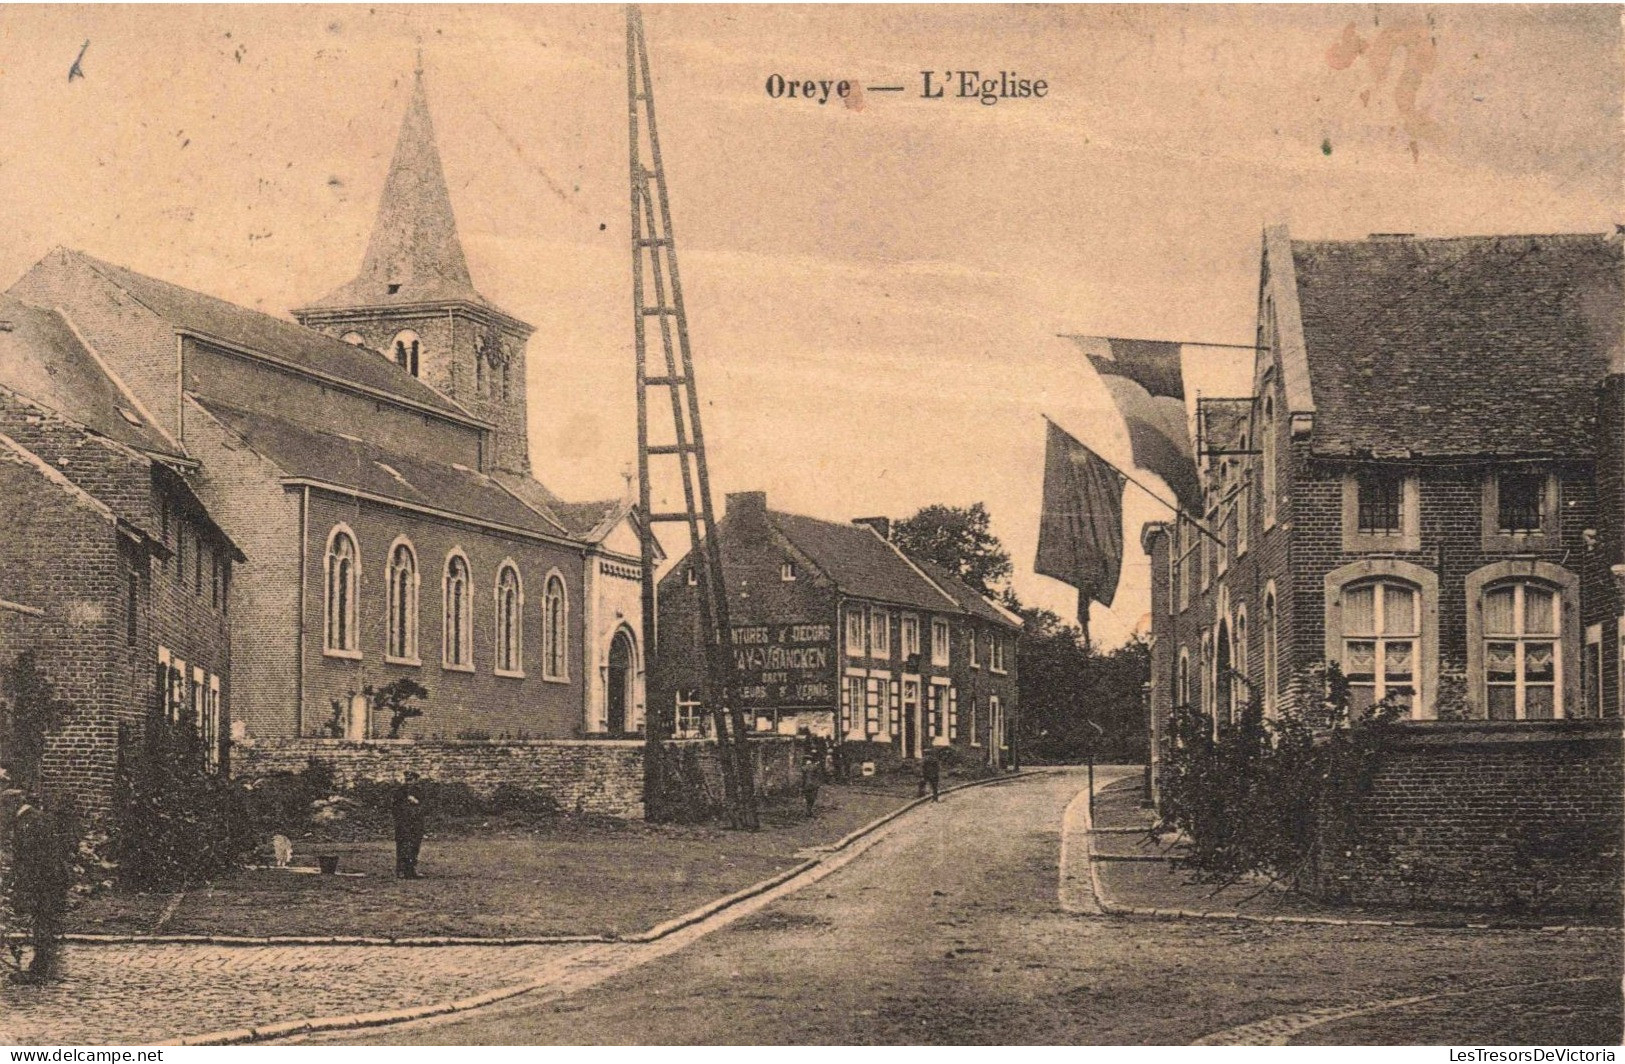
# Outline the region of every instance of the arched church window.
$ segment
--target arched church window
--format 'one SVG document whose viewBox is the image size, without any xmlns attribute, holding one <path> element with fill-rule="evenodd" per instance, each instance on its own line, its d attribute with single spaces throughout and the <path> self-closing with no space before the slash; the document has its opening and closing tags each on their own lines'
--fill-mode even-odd
<svg viewBox="0 0 1625 1064">
<path fill-rule="evenodd" d="M 325 648 L 328 652 L 344 655 L 355 655 L 358 651 L 356 632 L 357 602 L 359 571 L 359 553 L 354 538 L 346 526 L 338 525 L 330 533 L 325 560 L 326 580 L 325 611 Z"/>
<path fill-rule="evenodd" d="M 470 574 L 467 558 L 456 549 L 448 557 L 445 570 L 443 598 L 444 610 L 444 643 L 443 664 L 449 668 L 467 668 L 472 666 L 472 638 L 470 600 Z"/>
<path fill-rule="evenodd" d="M 500 675 L 522 676 L 523 594 L 521 579 L 513 561 L 505 561 L 499 571 L 495 589 L 495 638 L 496 654 L 495 671 Z"/>
<path fill-rule="evenodd" d="M 568 631 L 567 626 L 567 602 L 563 578 L 555 571 L 549 575 L 545 587 L 543 606 L 544 628 L 544 674 L 547 679 L 562 680 L 567 678 Z"/>
<path fill-rule="evenodd" d="M 410 542 L 400 538 L 392 547 L 388 567 L 388 644 L 387 657 L 394 661 L 415 663 L 418 659 L 417 644 L 418 612 L 418 582 L 417 561 Z"/>
<path fill-rule="evenodd" d="M 366 346 L 365 338 L 358 332 L 351 331 L 343 335 L 342 342 L 353 346 L 364 347 Z"/>
<path fill-rule="evenodd" d="M 404 330 L 396 335 L 392 343 L 393 356 L 398 365 L 415 377 L 419 375 L 419 364 L 421 343 L 417 334 L 410 330 Z"/>
</svg>

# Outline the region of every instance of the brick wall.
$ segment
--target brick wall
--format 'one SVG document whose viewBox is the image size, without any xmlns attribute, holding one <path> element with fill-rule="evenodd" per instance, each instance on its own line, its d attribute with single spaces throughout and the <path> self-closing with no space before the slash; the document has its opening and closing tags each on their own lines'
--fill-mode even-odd
<svg viewBox="0 0 1625 1064">
<path fill-rule="evenodd" d="M 212 604 L 210 570 L 205 566 L 200 593 L 195 568 L 199 524 L 190 525 L 184 575 L 173 560 L 165 564 L 142 542 L 121 533 L 107 515 L 25 464 L 6 462 L 0 468 L 0 496 L 12 501 L 0 522 L 0 597 L 44 609 L 44 615 L 0 633 L 0 661 L 9 664 L 19 652 L 32 649 L 57 696 L 72 708 L 48 739 L 44 765 L 48 793 L 69 795 L 82 817 L 109 810 L 121 725 L 139 737 L 155 704 L 157 648 L 162 646 L 221 680 L 222 727 L 229 726 L 230 658 L 226 613 Z M 39 446 L 38 457 L 124 512 L 158 514 L 167 498 L 173 532 L 179 532 L 185 495 L 164 477 L 155 478 L 150 463 L 49 417 L 12 424 L 14 409 L 0 402 L 0 421 Z M 133 580 L 135 593 L 135 628 L 129 629 L 129 597 Z M 162 535 L 162 520 L 154 520 L 151 535 Z"/>
<path fill-rule="evenodd" d="M 262 739 L 235 743 L 232 760 L 233 777 L 250 781 L 277 773 L 301 771 L 312 758 L 332 766 L 338 784 L 348 787 L 362 781 L 395 781 L 409 768 L 437 782 L 466 784 L 477 793 L 489 797 L 502 783 L 549 794 L 567 811 L 630 818 L 642 818 L 645 744 L 632 740 L 527 740 L 523 741 Z M 757 755 L 757 789 L 764 794 L 786 794 L 799 786 L 799 760 L 795 741 L 787 736 L 752 739 Z M 666 743 L 669 750 L 699 763 L 700 774 L 691 784 L 704 792 L 700 798 L 719 801 L 723 790 L 720 762 L 714 742 L 691 740 Z"/>
<path fill-rule="evenodd" d="M 455 738 L 461 733 L 482 732 L 484 737 L 575 738 L 584 732 L 584 686 L 579 648 L 583 634 L 582 549 L 497 534 L 367 501 L 312 490 L 305 572 L 303 733 L 310 736 L 331 717 L 331 701 L 406 676 L 430 690 L 423 715 L 407 724 L 408 736 Z M 360 554 L 358 628 L 360 660 L 328 656 L 323 652 L 325 552 L 331 530 L 342 521 L 353 531 Z M 419 575 L 418 665 L 385 663 L 387 556 L 397 536 L 408 536 L 416 552 Z M 443 578 L 448 552 L 459 546 L 468 557 L 471 589 L 472 672 L 443 667 Z M 520 570 L 523 594 L 522 678 L 495 675 L 495 583 L 500 565 L 511 558 Z M 546 579 L 555 568 L 564 581 L 568 603 L 569 675 L 563 680 L 544 679 L 542 606 Z M 376 736 L 388 722 L 374 722 Z"/>
<path fill-rule="evenodd" d="M 234 679 L 233 717 L 253 735 L 296 734 L 298 719 L 297 679 L 299 571 L 300 495 L 281 486 L 282 471 L 241 442 L 195 403 L 189 405 L 187 447 L 203 465 L 192 481 L 211 514 L 240 547 L 248 560 L 233 572 L 230 633 Z"/>
<path fill-rule="evenodd" d="M 1625 830 L 1620 724 L 1616 719 L 1548 722 L 1432 722 L 1406 725 L 1382 764 L 1368 793 L 1352 796 L 1347 810 L 1353 832 L 1339 841 L 1334 824 L 1322 825 L 1330 844 L 1314 881 L 1317 893 L 1361 903 L 1510 908 L 1603 914 L 1620 911 L 1621 851 Z"/>
</svg>

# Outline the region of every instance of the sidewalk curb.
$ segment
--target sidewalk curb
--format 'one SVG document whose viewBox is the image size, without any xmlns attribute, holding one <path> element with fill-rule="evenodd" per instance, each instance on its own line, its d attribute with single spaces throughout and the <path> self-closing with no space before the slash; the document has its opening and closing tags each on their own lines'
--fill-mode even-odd
<svg viewBox="0 0 1625 1064">
<path fill-rule="evenodd" d="M 271 1024 L 213 1032 L 179 1038 L 163 1044 L 176 1045 L 230 1045 L 254 1043 L 295 1035 L 382 1026 L 469 1011 L 550 986 L 551 977 L 542 977 L 449 1002 L 325 1018 L 290 1020 Z M 932 802 L 930 798 L 918 798 L 866 824 L 831 845 L 827 853 L 684 914 L 637 935 L 614 939 L 575 939 L 571 941 L 597 945 L 639 945 L 653 943 L 770 890 L 837 857 L 859 841 L 920 806 Z M 941 790 L 944 796 L 964 789 L 1020 781 L 1049 773 L 1041 769 L 970 781 Z M 445 941 L 448 945 L 475 944 L 454 939 Z"/>
<path fill-rule="evenodd" d="M 1427 930 L 1502 931 L 1534 931 L 1551 934 L 1564 933 L 1620 933 L 1622 929 L 1605 925 L 1557 924 L 1540 925 L 1514 924 L 1495 921 L 1471 921 L 1467 918 L 1407 919 L 1297 915 L 1252 914 L 1223 909 L 1201 910 L 1139 906 L 1116 902 L 1105 892 L 1099 872 L 1100 864 L 1112 862 L 1114 857 L 1096 854 L 1093 841 L 1094 823 L 1085 809 L 1086 828 L 1080 833 L 1086 848 L 1091 885 L 1098 905 L 1104 914 L 1112 916 L 1139 917 L 1169 921 L 1208 920 L 1270 924 L 1406 928 Z M 1114 784 L 1106 784 L 1101 790 Z"/>
<path fill-rule="evenodd" d="M 640 932 L 624 935 L 571 934 L 534 936 L 247 936 L 200 934 L 136 934 L 74 932 L 63 935 L 64 944 L 104 946 L 139 945 L 209 945 L 233 947 L 301 946 L 404 947 L 581 945 L 622 943 L 647 944 L 698 922 L 730 906 L 771 889 L 813 867 L 867 835 L 931 799 L 919 797 L 865 825 L 825 847 L 824 853 L 740 890 L 707 903 L 694 910 Z M 1035 769 L 963 783 L 942 789 L 943 796 L 970 787 L 985 786 L 1045 774 L 1048 769 Z M 23 940 L 27 935 L 15 932 L 0 936 L 0 940 Z"/>
</svg>

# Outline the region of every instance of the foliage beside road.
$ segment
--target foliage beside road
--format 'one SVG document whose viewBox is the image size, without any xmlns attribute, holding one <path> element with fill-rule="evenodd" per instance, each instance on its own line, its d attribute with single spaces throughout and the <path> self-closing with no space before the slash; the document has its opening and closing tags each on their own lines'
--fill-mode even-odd
<svg viewBox="0 0 1625 1064">
<path fill-rule="evenodd" d="M 821 791 L 817 816 L 806 819 L 799 799 L 766 805 L 760 832 L 743 832 L 702 825 L 661 825 L 516 810 L 496 815 L 440 815 L 431 820 L 419 867 L 425 878 L 406 882 L 393 878 L 394 856 L 385 818 L 372 815 L 347 818 L 295 839 L 295 865 L 314 866 L 318 854 L 337 854 L 340 876 L 255 869 L 175 894 L 118 892 L 92 899 L 76 912 L 72 930 L 105 933 L 211 934 L 253 936 L 524 936 L 635 933 L 795 865 L 807 849 L 826 845 L 903 804 L 895 790 L 829 786 Z"/>
</svg>

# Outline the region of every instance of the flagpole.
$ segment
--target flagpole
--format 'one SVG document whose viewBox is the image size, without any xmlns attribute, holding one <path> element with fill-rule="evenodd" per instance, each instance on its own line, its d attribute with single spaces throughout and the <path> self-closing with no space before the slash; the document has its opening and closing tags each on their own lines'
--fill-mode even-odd
<svg viewBox="0 0 1625 1064">
<path fill-rule="evenodd" d="M 1191 522 L 1197 530 L 1222 547 L 1228 546 L 1225 542 L 1206 527 L 1201 520 L 1191 514 L 1176 503 L 1169 502 L 1144 484 L 1095 452 L 1080 441 L 1076 441 L 1083 446 L 1101 462 L 1111 468 L 1126 481 L 1139 488 L 1155 501 L 1171 509 Z M 1046 414 L 1041 413 L 1041 417 L 1049 424 L 1066 433 L 1066 430 Z"/>
<path fill-rule="evenodd" d="M 1084 338 L 1133 343 L 1152 343 L 1177 345 L 1181 347 L 1204 347 L 1254 351 L 1258 349 L 1256 344 L 1213 343 L 1201 341 L 1177 340 L 1150 340 L 1099 335 L 1095 334 L 1055 334 L 1057 338 L 1072 339 Z"/>
</svg>

